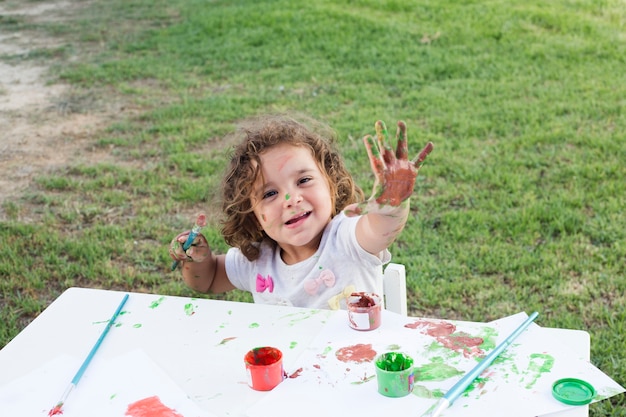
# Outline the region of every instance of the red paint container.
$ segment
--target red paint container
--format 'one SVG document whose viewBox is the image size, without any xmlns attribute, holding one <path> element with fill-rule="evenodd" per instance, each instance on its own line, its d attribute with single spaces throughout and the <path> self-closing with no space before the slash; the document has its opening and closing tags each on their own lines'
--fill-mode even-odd
<svg viewBox="0 0 626 417">
<path fill-rule="evenodd" d="M 244 358 L 248 380 L 248 384 L 252 389 L 260 391 L 267 391 L 271 390 L 279 384 L 284 378 L 284 374 L 282 359 L 282 353 L 279 349 L 272 347 L 258 347 L 247 352 Z"/>
<path fill-rule="evenodd" d="M 379 327 L 381 323 L 382 309 L 380 296 L 374 293 L 356 292 L 347 297 L 347 305 L 349 324 L 351 328 L 364 331 L 373 330 Z"/>
</svg>

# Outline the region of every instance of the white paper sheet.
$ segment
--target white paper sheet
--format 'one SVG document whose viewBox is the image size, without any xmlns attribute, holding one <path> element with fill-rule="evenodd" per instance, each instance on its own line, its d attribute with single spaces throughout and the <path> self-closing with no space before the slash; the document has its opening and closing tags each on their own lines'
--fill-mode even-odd
<svg viewBox="0 0 626 417">
<path fill-rule="evenodd" d="M 190 417 L 211 416 L 206 412 L 201 411 L 173 381 L 141 350 L 135 350 L 106 361 L 94 359 L 74 390 L 70 394 L 62 409 L 62 417 L 146 417 L 150 415 L 154 417 Z M 0 416 L 23 417 L 48 416 L 49 411 L 56 405 L 81 363 L 78 358 L 67 356 L 60 356 L 32 372 L 0 388 Z"/>
<path fill-rule="evenodd" d="M 385 331 L 345 332 L 346 321 L 339 315 L 321 332 L 298 362 L 302 369 L 299 377 L 285 381 L 246 412 L 249 417 L 276 416 L 290 416 L 299 410 L 306 410 L 307 415 L 341 415 L 358 412 L 359 416 L 402 415 L 410 409 L 412 415 L 419 416 L 428 411 L 453 384 L 478 363 L 480 356 L 486 354 L 505 338 L 528 317 L 524 312 L 516 315 L 487 324 L 433 320 L 388 316 L 383 324 Z M 501 415 L 504 406 L 508 417 L 528 417 L 565 410 L 570 408 L 551 397 L 551 384 L 561 377 L 575 377 L 584 379 L 594 385 L 600 399 L 623 392 L 623 388 L 585 360 L 574 355 L 557 340 L 546 338 L 543 330 L 533 323 L 476 381 L 442 416 L 448 417 L 455 416 L 486 416 Z M 413 356 L 417 368 L 414 393 L 402 398 L 389 398 L 378 394 L 373 359 L 374 355 L 390 350 L 398 350 Z M 472 347 L 475 338 L 482 339 L 486 344 Z M 533 329 L 541 330 L 542 338 L 534 337 Z M 432 335 L 428 335 L 428 323 L 433 324 Z M 350 353 L 356 361 L 345 360 Z M 452 329 L 449 325 L 454 325 L 454 333 L 445 334 Z M 444 336 L 433 336 L 438 332 Z"/>
</svg>

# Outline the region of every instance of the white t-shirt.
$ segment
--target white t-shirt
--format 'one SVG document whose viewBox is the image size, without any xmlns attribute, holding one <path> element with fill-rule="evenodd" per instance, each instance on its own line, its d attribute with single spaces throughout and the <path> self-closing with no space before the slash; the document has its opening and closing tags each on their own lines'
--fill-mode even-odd
<svg viewBox="0 0 626 417">
<path fill-rule="evenodd" d="M 262 243 L 260 257 L 255 261 L 249 262 L 237 247 L 229 249 L 226 255 L 225 265 L 228 278 L 235 287 L 252 293 L 255 303 L 329 309 L 345 309 L 345 297 L 355 291 L 372 292 L 382 296 L 383 265 L 392 260 L 388 250 L 381 251 L 380 256 L 369 254 L 358 243 L 356 237 L 356 225 L 359 217 L 348 217 L 342 212 L 333 218 L 324 231 L 318 250 L 313 256 L 301 262 L 291 265 L 286 265 L 280 257 L 280 247 L 273 248 L 269 243 Z"/>
</svg>

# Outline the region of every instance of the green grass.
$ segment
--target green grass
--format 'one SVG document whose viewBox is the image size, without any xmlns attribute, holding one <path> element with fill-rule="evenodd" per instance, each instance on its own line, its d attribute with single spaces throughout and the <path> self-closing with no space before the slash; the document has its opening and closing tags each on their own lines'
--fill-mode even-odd
<svg viewBox="0 0 626 417">
<path fill-rule="evenodd" d="M 410 314 L 485 322 L 521 311 L 540 311 L 539 325 L 589 330 L 592 362 L 622 385 L 626 383 L 624 344 L 626 316 L 626 139 L 626 8 L 621 0 L 487 1 L 333 0 L 309 2 L 286 1 L 110 0 L 88 3 L 73 24 L 35 24 L 22 17 L 0 18 L 1 31 L 38 30 L 69 40 L 66 45 L 18 59 L 50 60 L 60 80 L 91 96 L 123 100 L 141 111 L 121 114 L 114 123 L 91 138 L 94 147 L 110 152 L 115 162 L 70 166 L 36 180 L 25 196 L 1 207 L 8 220 L 0 222 L 0 300 L 2 304 L 0 346 L 4 345 L 69 285 L 191 295 L 176 273 L 170 273 L 166 245 L 175 234 L 189 226 L 197 209 L 206 209 L 217 217 L 215 201 L 228 147 L 221 139 L 240 118 L 261 113 L 290 110 L 303 111 L 335 127 L 345 159 L 359 184 L 368 191 L 374 179 L 359 137 L 372 132 L 375 120 L 408 122 L 410 150 L 417 151 L 429 139 L 436 145 L 417 182 L 411 217 L 400 239 L 391 247 L 394 261 L 407 265 Z M 626 416 L 624 395 L 591 405 L 591 416 Z M 216 251 L 227 250 L 214 225 L 206 232 Z M 249 295 L 236 291 L 220 298 L 250 301 Z"/>
</svg>

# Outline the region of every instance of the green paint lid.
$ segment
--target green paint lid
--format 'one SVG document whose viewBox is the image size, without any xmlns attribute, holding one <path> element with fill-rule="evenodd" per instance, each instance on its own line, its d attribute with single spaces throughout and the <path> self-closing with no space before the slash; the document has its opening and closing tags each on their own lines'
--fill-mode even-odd
<svg viewBox="0 0 626 417">
<path fill-rule="evenodd" d="M 552 393 L 555 398 L 563 403 L 570 405 L 584 405 L 590 403 L 596 395 L 596 391 L 594 387 L 586 381 L 574 378 L 564 378 L 556 381 L 552 387 Z"/>
</svg>

